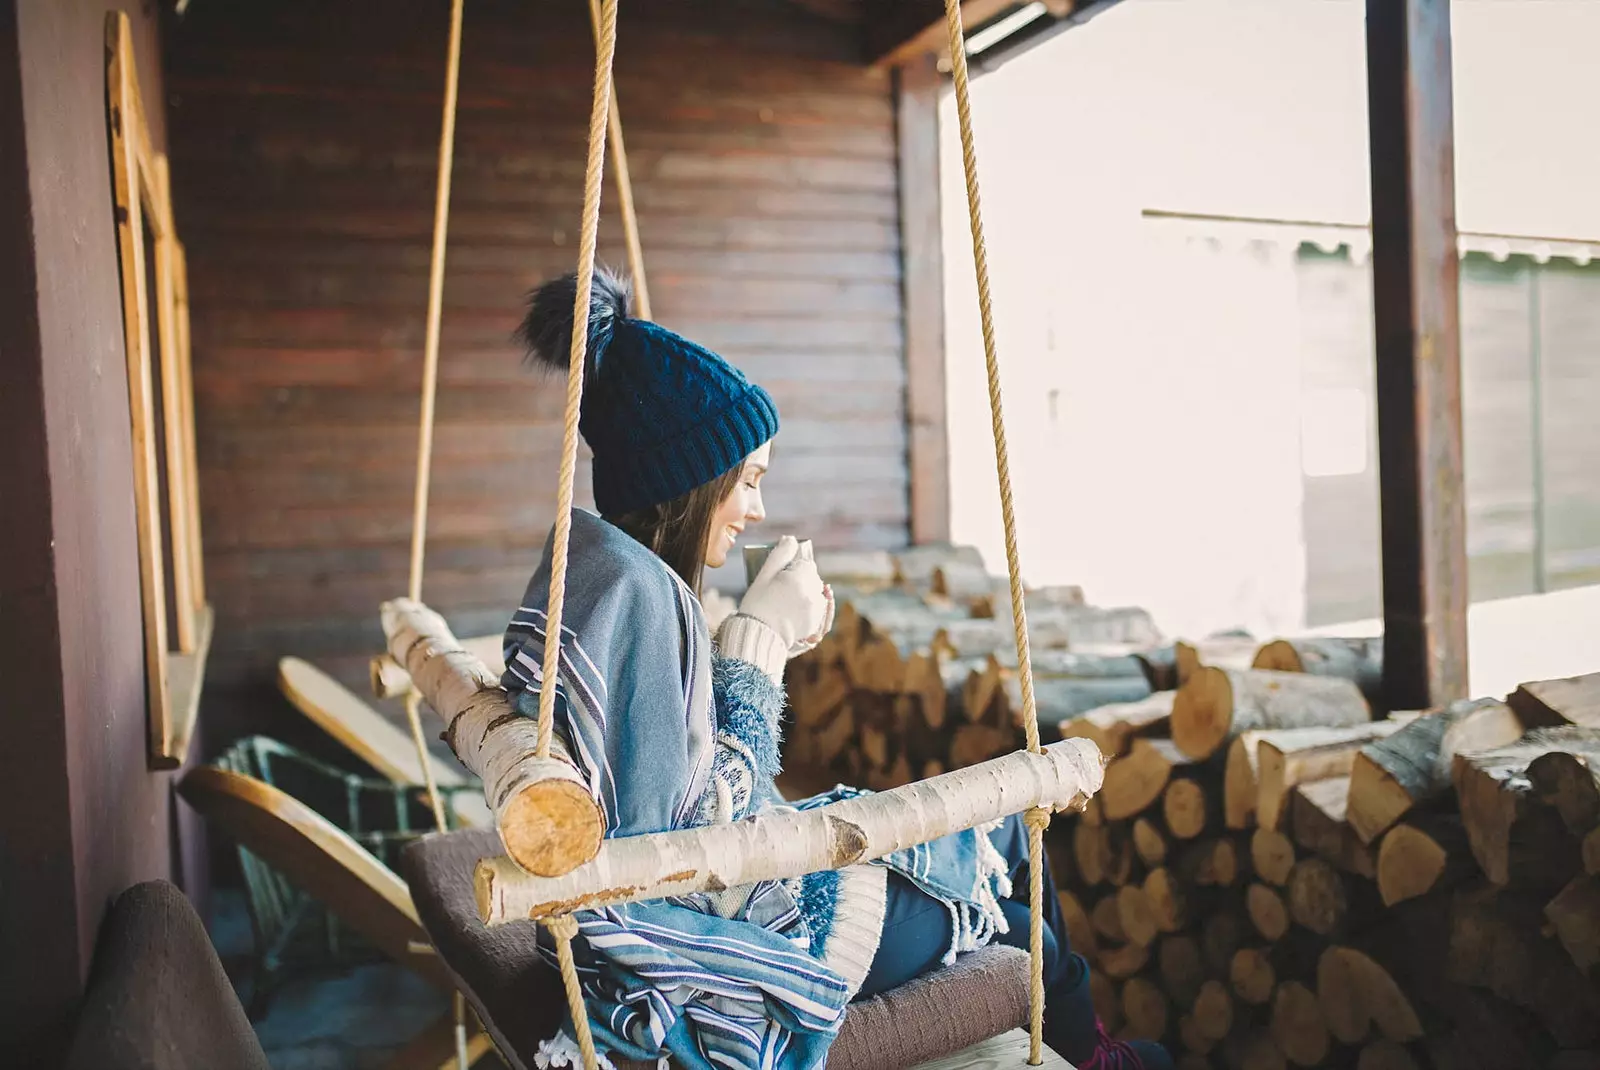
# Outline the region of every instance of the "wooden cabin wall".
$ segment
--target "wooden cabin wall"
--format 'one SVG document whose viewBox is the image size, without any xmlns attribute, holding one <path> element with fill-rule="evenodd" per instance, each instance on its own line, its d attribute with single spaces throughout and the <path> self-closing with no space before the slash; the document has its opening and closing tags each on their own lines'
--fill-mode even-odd
<svg viewBox="0 0 1600 1070">
<path fill-rule="evenodd" d="M 379 648 L 378 603 L 406 589 L 429 254 L 449 4 L 429 2 L 201 3 L 173 26 L 168 42 L 174 195 L 189 254 L 206 566 L 218 620 L 207 686 L 209 723 L 293 732 L 292 717 L 242 712 L 269 689 L 276 658 L 289 653 L 313 659 L 359 685 L 367 655 Z M 784 0 L 676 0 L 623 5 L 616 72 L 656 319 L 722 352 L 775 394 L 783 419 L 761 537 L 800 531 L 822 546 L 896 546 L 908 540 L 907 450 L 894 101 L 890 75 L 861 67 L 858 29 Z M 531 286 L 574 267 L 592 70 L 592 38 L 583 1 L 472 0 L 466 8 L 425 592 L 463 634 L 500 631 L 524 588 L 552 519 L 563 385 L 525 371 L 509 339 Z M 614 188 L 606 182 L 602 259 L 625 266 Z M 587 460 L 580 462 L 580 500 L 589 501 Z"/>
<path fill-rule="evenodd" d="M 108 9 L 125 8 L 135 33 L 137 67 L 154 143 L 164 146 L 159 36 L 146 4 L 81 0 L 23 0 L 0 7 L 0 322 L 0 505 L 0 684 L 5 736 L 0 765 L 0 1067 L 57 1066 L 88 972 L 101 919 L 113 898 L 135 882 L 180 876 L 175 861 L 200 840 L 172 796 L 172 774 L 152 772 L 147 764 L 146 695 L 128 392 L 106 116 L 105 21 Z M 203 872 L 188 870 L 185 890 L 204 904 Z"/>
</svg>

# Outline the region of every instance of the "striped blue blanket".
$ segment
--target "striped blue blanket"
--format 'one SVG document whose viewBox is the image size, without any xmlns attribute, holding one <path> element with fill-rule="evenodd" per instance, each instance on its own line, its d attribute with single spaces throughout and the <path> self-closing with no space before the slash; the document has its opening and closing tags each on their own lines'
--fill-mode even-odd
<svg viewBox="0 0 1600 1070">
<path fill-rule="evenodd" d="M 880 868 L 897 870 L 950 908 L 953 934 L 947 957 L 982 946 L 1005 925 L 996 900 L 1009 893 L 1002 860 L 982 830 L 968 830 L 847 871 L 580 912 L 574 952 L 597 1048 L 641 1062 L 670 1056 L 688 1069 L 806 1070 L 821 1066 L 876 948 L 884 904 Z M 574 510 L 556 704 L 557 729 L 578 761 L 605 818 L 608 837 L 635 835 L 707 824 L 715 812 L 735 820 L 777 806 L 812 808 L 859 792 L 847 787 L 796 803 L 784 803 L 775 788 L 782 691 L 754 666 L 716 656 L 696 597 L 662 561 L 619 529 L 587 511 Z M 540 691 L 549 567 L 549 547 L 505 636 L 505 686 L 526 716 L 536 716 Z M 538 1054 L 539 1067 L 579 1064 L 570 1020 Z"/>
</svg>

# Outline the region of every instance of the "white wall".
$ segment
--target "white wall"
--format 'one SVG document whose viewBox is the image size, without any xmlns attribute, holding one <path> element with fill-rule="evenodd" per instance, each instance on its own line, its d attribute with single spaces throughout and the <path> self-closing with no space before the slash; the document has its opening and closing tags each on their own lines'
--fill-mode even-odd
<svg viewBox="0 0 1600 1070">
<path fill-rule="evenodd" d="M 1140 214 L 1146 209 L 1359 224 L 1368 222 L 1363 23 L 1360 0 L 1127 0 L 974 83 L 974 106 L 1024 571 L 1030 582 L 1079 582 L 1096 603 L 1143 603 L 1173 635 L 1241 625 L 1262 633 L 1297 629 L 1305 623 L 1296 309 L 1288 259 L 1263 247 L 1234 256 L 1175 239 Z M 1600 3 L 1587 0 L 1457 0 L 1454 8 L 1459 222 L 1461 230 L 1572 238 L 1600 238 L 1600 198 L 1589 195 L 1600 166 L 1600 138 L 1591 138 L 1596 98 L 1584 59 L 1600 46 Z M 946 99 L 944 181 L 953 537 L 979 545 L 997 572 L 1004 566 L 983 364 L 953 102 Z"/>
</svg>

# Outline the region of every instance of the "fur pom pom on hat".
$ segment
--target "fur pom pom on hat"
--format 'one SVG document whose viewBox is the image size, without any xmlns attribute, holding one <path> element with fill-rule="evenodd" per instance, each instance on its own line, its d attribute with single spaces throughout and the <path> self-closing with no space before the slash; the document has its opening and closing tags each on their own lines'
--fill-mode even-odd
<svg viewBox="0 0 1600 1070">
<path fill-rule="evenodd" d="M 749 454 L 776 435 L 779 425 L 777 410 L 769 394 L 717 354 L 650 321 L 629 318 L 631 288 L 625 280 L 602 268 L 594 276 L 589 310 L 584 391 L 579 429 L 592 451 L 595 504 L 602 515 L 617 516 L 678 497 L 734 468 Z M 578 275 L 573 273 L 544 283 L 530 294 L 528 312 L 515 337 L 526 349 L 529 363 L 566 373 L 569 363 Z"/>
</svg>

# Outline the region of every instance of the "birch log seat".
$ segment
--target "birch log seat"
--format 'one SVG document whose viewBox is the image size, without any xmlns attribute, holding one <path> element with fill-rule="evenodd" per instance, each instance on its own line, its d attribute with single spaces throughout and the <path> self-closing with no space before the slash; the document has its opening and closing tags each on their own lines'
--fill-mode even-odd
<svg viewBox="0 0 1600 1070">
<path fill-rule="evenodd" d="M 481 860 L 501 853 L 493 831 L 465 830 L 428 836 L 408 847 L 400 862 L 421 921 L 457 987 L 469 1000 L 512 1070 L 532 1070 L 538 1044 L 554 1034 L 566 1009 L 560 976 L 536 951 L 538 927 L 532 920 L 486 927 L 480 917 L 474 890 L 474 869 Z M 992 946 L 961 957 L 955 965 L 871 999 L 852 1004 L 828 1059 L 829 1070 L 892 1070 L 920 1065 L 1027 1026 L 1028 1013 L 1028 962 L 1026 953 L 1006 946 Z M 643 1070 L 645 1065 L 613 1060 L 619 1070 Z"/>
</svg>

